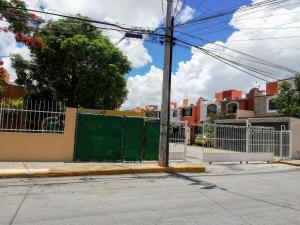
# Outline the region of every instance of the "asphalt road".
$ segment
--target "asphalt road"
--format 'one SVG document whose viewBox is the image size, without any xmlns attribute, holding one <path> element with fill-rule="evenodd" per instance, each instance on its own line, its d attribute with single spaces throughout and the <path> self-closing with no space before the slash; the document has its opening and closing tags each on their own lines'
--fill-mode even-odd
<svg viewBox="0 0 300 225">
<path fill-rule="evenodd" d="M 225 225 L 246 225 L 250 224 L 261 225 L 295 225 L 300 224 L 300 168 L 277 164 L 257 164 L 237 165 L 210 165 L 208 172 L 204 174 L 159 174 L 83 177 L 28 179 L 14 179 L 0 180 L 0 225 L 20 224 L 25 225 L 31 224 L 38 225 L 105 225 L 127 224 L 131 225 L 140 224 L 182 225 L 186 224 Z"/>
</svg>

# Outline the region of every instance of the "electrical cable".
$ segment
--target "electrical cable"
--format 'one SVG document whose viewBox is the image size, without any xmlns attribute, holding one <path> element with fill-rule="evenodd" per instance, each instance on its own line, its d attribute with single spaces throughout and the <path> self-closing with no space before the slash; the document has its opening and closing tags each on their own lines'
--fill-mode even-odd
<svg viewBox="0 0 300 225">
<path fill-rule="evenodd" d="M 177 17 L 181 12 L 185 6 L 187 1 L 185 0 L 184 1 L 181 7 L 178 12 L 174 17 L 174 21 L 175 21 Z M 176 9 L 174 12 L 175 15 L 176 11 Z"/>
<path fill-rule="evenodd" d="M 212 57 L 219 60 L 220 61 L 237 69 L 247 74 L 262 80 L 267 81 L 269 81 L 264 78 L 265 77 L 271 78 L 275 80 L 279 80 L 278 78 L 268 74 L 264 71 L 263 72 L 256 69 L 248 65 L 246 65 L 236 62 L 232 60 L 227 59 L 216 54 L 215 54 L 208 50 L 200 47 L 196 45 L 177 38 L 175 38 L 175 40 L 180 42 L 189 46 L 191 46 Z M 263 77 L 256 75 L 257 74 L 259 74 L 263 76 Z M 256 73 L 254 75 L 252 72 Z"/>
<path fill-rule="evenodd" d="M 56 13 L 46 12 L 44 11 L 25 8 L 10 6 L 0 3 L 1 6 L 8 8 L 23 10 L 26 10 L 30 12 L 34 12 L 44 14 L 61 17 L 66 18 L 73 19 L 85 22 L 92 23 L 100 24 L 104 25 L 111 26 L 126 30 L 131 31 L 146 31 L 150 32 L 151 31 L 147 28 L 137 27 L 129 27 L 123 26 L 119 24 L 107 22 L 105 21 L 100 21 L 91 19 L 81 18 L 83 17 L 70 16 Z"/>
<path fill-rule="evenodd" d="M 226 11 L 227 10 L 219 11 L 218 13 L 214 14 L 209 14 L 206 16 L 204 16 L 190 20 L 186 22 L 174 25 L 176 26 L 174 27 L 179 27 L 185 25 L 197 22 L 202 21 L 213 19 L 215 18 L 227 16 L 232 14 L 238 10 L 239 9 L 240 12 L 249 11 L 253 9 L 265 7 L 266 6 L 275 5 L 287 2 L 291 0 L 267 0 L 257 3 L 255 3 L 242 9 L 236 8 L 230 9 Z"/>
<path fill-rule="evenodd" d="M 203 38 L 191 35 L 188 34 L 177 30 L 174 31 L 177 32 L 193 38 L 198 39 L 205 43 L 210 43 L 222 48 L 225 48 L 235 52 L 251 58 L 255 59 L 259 61 L 262 61 L 269 64 L 271 66 L 282 69 L 283 70 L 293 73 L 298 73 L 300 72 L 295 70 L 279 65 L 275 64 L 266 60 L 259 58 L 243 52 L 237 50 L 226 46 L 225 45 L 217 44 L 219 43 L 207 42 L 209 41 Z"/>
</svg>

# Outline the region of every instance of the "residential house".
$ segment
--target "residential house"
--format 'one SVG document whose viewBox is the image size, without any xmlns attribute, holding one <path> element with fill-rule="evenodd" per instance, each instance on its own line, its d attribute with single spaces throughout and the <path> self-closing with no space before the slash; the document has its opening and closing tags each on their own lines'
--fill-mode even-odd
<svg viewBox="0 0 300 225">
<path fill-rule="evenodd" d="M 195 104 L 189 104 L 189 100 L 188 99 L 184 99 L 183 102 L 183 107 L 181 107 L 181 121 L 187 121 L 188 126 L 193 127 L 191 126 L 196 126 L 200 121 L 200 110 L 201 98 L 199 98 L 196 102 Z"/>
<path fill-rule="evenodd" d="M 209 116 L 216 113 L 221 111 L 221 103 L 216 101 L 206 100 L 204 98 L 200 98 L 200 122 L 203 122 L 207 120 Z"/>
<path fill-rule="evenodd" d="M 277 117 L 281 115 L 277 112 L 276 106 L 273 100 L 274 95 L 278 94 L 278 88 L 280 84 L 284 81 L 291 82 L 293 82 L 294 78 L 287 78 L 289 79 L 285 79 L 278 81 L 266 83 L 266 91 L 265 95 L 255 96 L 255 107 L 254 105 L 255 111 L 255 117 Z"/>
<path fill-rule="evenodd" d="M 171 102 L 170 105 L 170 123 L 180 124 L 181 120 L 181 112 L 180 108 L 177 107 L 177 102 Z"/>
<path fill-rule="evenodd" d="M 3 86 L 4 88 L 3 92 L 0 96 L 0 99 L 6 98 L 7 99 L 16 99 L 25 97 L 27 94 L 26 90 L 24 86 L 17 85 L 9 82 L 9 78 L 10 78 L 9 74 L 6 69 L 5 69 L 2 67 L 0 67 L 0 75 L 2 78 L 4 82 Z"/>
</svg>

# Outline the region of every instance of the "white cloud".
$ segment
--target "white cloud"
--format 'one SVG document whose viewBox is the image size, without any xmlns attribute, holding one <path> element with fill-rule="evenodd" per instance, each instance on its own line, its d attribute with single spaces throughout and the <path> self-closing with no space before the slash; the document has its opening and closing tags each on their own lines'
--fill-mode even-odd
<svg viewBox="0 0 300 225">
<path fill-rule="evenodd" d="M 5 57 L 3 58 L 4 66 L 5 70 L 6 68 L 10 75 L 10 80 L 11 82 L 15 80 L 17 77 L 14 70 L 11 65 L 10 57 L 8 57 L 12 54 L 18 54 L 22 55 L 25 59 L 29 59 L 30 58 L 30 54 L 29 50 L 26 46 L 22 47 L 17 47 L 17 44 L 15 40 L 14 34 L 10 32 L 5 32 L 1 31 L 0 34 L 0 50 L 1 54 Z"/>
<path fill-rule="evenodd" d="M 195 11 L 196 10 L 190 7 L 191 6 L 186 6 L 180 13 L 180 15 L 178 15 L 178 21 L 179 23 L 183 23 L 187 22 L 187 21 L 192 19 L 194 15 Z"/>
<path fill-rule="evenodd" d="M 123 106 L 123 108 L 132 108 L 134 104 L 134 106 L 143 106 L 151 103 L 152 102 L 159 103 L 161 98 L 160 94 L 161 92 L 162 74 L 162 70 L 153 66 L 152 66 L 149 72 L 143 76 L 138 75 L 134 77 L 129 77 L 127 82 L 127 86 L 129 91 L 128 97 L 129 101 L 126 102 Z M 142 96 L 137 94 L 138 93 L 142 94 Z"/>
<path fill-rule="evenodd" d="M 157 28 L 164 18 L 161 6 L 161 0 L 123 0 L 118 1 L 96 0 L 98 1 L 90 0 L 45 0 L 46 5 L 48 10 L 58 13 L 62 13 L 66 12 L 73 15 L 81 13 L 81 15 L 88 16 L 96 20 L 103 20 L 113 22 L 117 22 L 129 26 L 149 27 L 151 29 Z M 152 59 L 143 43 L 135 48 L 136 41 L 131 39 L 124 39 L 118 46 L 128 58 L 131 62 L 134 68 L 140 68 L 152 62 Z M 123 34 L 116 32 L 104 32 L 110 39 L 114 43 L 118 41 L 122 36 Z M 39 0 L 27 0 L 28 7 L 39 7 Z M 134 50 L 127 52 L 127 51 L 134 47 Z M 59 11 L 53 11 L 54 9 Z"/>
<path fill-rule="evenodd" d="M 271 38 L 293 36 L 300 36 L 300 30 L 295 28 L 287 29 L 281 29 L 285 27 L 300 27 L 300 7 L 297 5 L 292 5 L 285 7 L 283 3 L 282 7 L 269 7 L 251 14 L 243 15 L 244 12 L 239 11 L 234 14 L 231 25 L 238 30 L 231 35 L 225 43 L 218 43 L 228 47 L 233 48 L 284 66 L 300 71 L 299 57 L 300 55 L 300 38 L 271 39 Z M 247 91 L 259 83 L 263 87 L 263 82 L 257 79 L 243 73 L 220 62 L 215 59 L 201 53 L 195 49 L 191 50 L 192 55 L 190 60 L 179 63 L 179 67 L 172 77 L 172 99 L 181 103 L 183 98 L 195 99 L 201 96 L 206 98 L 213 99 L 216 92 L 228 89 L 237 89 Z M 160 104 L 161 98 L 162 70 L 152 67 L 150 71 L 144 75 L 130 78 L 128 85 L 129 93 L 127 102 L 123 106 L 123 108 L 132 108 L 136 106 L 144 106 L 148 104 Z M 221 53 L 234 58 L 240 62 L 245 62 L 244 58 L 240 55 L 235 54 L 227 49 L 222 48 L 218 48 Z M 208 44 L 204 47 L 217 49 L 214 44 Z M 265 40 L 253 40 L 253 39 L 270 38 Z M 275 75 L 283 77 L 286 74 L 277 74 Z M 278 29 L 264 29 L 274 27 Z M 249 41 L 236 41 L 239 40 L 247 40 L 252 39 Z M 268 70 L 271 72 L 279 72 L 274 70 Z M 248 29 L 250 28 L 261 28 L 259 29 Z"/>
<path fill-rule="evenodd" d="M 123 53 L 127 56 L 129 61 L 132 62 L 132 66 L 135 68 L 139 68 L 144 66 L 152 62 L 152 58 L 149 54 L 147 49 L 145 48 L 143 44 L 145 42 L 142 40 L 127 40 L 129 39 L 122 41 L 119 45 L 120 49 L 122 49 Z"/>
<path fill-rule="evenodd" d="M 135 26 L 148 27 L 151 29 L 158 27 L 164 17 L 161 7 L 161 0 L 126 0 L 118 1 L 96 0 L 98 1 L 90 0 L 44 0 L 46 6 L 46 10 L 52 12 L 65 14 L 67 13 L 71 15 L 80 14 L 96 20 L 104 20 L 118 23 L 130 26 Z M 152 62 L 152 58 L 149 54 L 148 50 L 145 48 L 143 43 L 137 45 L 137 41 L 132 39 L 124 39 L 118 46 L 128 58 L 131 62 L 134 68 L 140 68 Z M 18 49 L 13 38 L 10 38 L 11 42 L 4 45 L 0 42 L 0 47 L 6 48 L 6 54 L 9 49 L 9 53 L 21 52 L 27 54 L 25 49 Z M 110 40 L 114 43 L 122 37 L 122 34 L 118 32 L 105 32 L 105 34 L 109 36 Z M 39 7 L 39 0 L 27 0 L 26 2 L 29 8 L 35 8 Z M 5 59 L 5 66 L 12 75 L 13 79 L 15 77 L 15 73 L 10 66 L 9 60 Z M 50 19 L 50 16 L 46 16 L 46 19 Z M 0 25 L 4 25 L 2 20 Z M 46 15 L 42 15 L 43 19 Z M 1 38 L 5 38 L 2 35 Z"/>
<path fill-rule="evenodd" d="M 152 62 L 152 58 L 147 49 L 144 45 L 144 40 L 140 39 L 131 39 L 127 38 L 123 39 L 124 36 L 125 35 L 115 31 L 106 31 L 102 34 L 109 36 L 112 43 L 117 44 L 117 47 L 122 51 L 124 55 L 126 55 L 128 59 L 132 64 L 133 68 L 140 68 Z"/>
</svg>

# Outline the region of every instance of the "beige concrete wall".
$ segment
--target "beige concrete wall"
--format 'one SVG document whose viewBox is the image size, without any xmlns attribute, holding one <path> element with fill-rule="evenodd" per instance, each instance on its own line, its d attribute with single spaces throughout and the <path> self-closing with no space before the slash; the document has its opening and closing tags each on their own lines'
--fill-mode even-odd
<svg viewBox="0 0 300 225">
<path fill-rule="evenodd" d="M 0 132 L 0 161 L 60 161 L 69 162 L 73 160 L 74 144 L 75 133 L 76 123 L 76 119 L 77 109 L 67 108 L 66 111 L 65 129 L 64 133 L 60 134 L 44 133 L 34 133 L 12 132 Z"/>
<path fill-rule="evenodd" d="M 255 116 L 254 111 L 244 110 L 237 110 L 237 112 L 236 117 L 239 118 L 246 118 L 253 117 Z"/>
<path fill-rule="evenodd" d="M 292 158 L 295 159 L 300 159 L 300 119 L 291 118 L 290 127 L 290 129 L 292 133 Z"/>
</svg>

